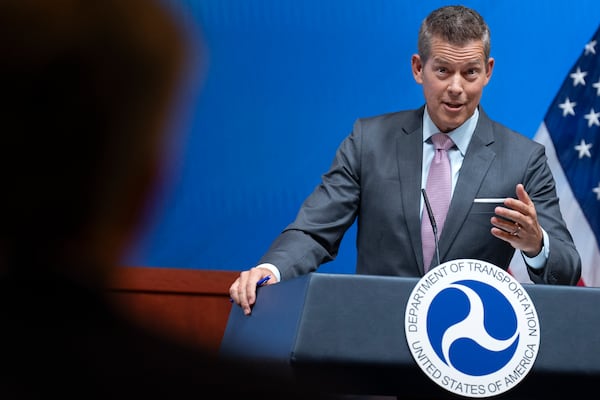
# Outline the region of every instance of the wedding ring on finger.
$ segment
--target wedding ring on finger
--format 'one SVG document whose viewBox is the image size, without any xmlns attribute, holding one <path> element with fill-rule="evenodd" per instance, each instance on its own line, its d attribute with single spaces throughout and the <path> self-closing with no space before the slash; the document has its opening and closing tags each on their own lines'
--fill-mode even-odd
<svg viewBox="0 0 600 400">
<path fill-rule="evenodd" d="M 519 233 L 521 229 L 521 226 L 517 223 L 515 223 L 515 227 L 514 231 L 510 233 L 513 236 L 518 236 Z"/>
</svg>

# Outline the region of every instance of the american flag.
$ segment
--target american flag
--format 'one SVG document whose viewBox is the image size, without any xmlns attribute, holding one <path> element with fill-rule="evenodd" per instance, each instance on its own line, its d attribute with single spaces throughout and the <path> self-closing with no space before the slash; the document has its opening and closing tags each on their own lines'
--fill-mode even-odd
<svg viewBox="0 0 600 400">
<path fill-rule="evenodd" d="M 549 164 L 555 178 L 562 213 L 582 259 L 582 277 L 578 285 L 600 287 L 600 142 L 598 138 L 600 134 L 600 26 L 590 41 L 585 44 L 581 54 L 567 75 L 533 139 L 545 145 Z M 528 281 L 520 253 L 516 252 L 509 270 L 521 281 Z"/>
</svg>

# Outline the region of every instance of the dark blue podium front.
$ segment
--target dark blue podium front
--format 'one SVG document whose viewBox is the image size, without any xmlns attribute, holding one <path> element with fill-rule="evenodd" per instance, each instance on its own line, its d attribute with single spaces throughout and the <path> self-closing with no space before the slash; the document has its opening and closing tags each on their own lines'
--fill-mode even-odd
<svg viewBox="0 0 600 400">
<path fill-rule="evenodd" d="M 404 327 L 404 314 L 408 298 L 418 279 L 393 277 L 314 273 L 274 285 L 261 287 L 251 316 L 244 316 L 238 306 L 232 308 L 221 346 L 221 356 L 243 359 L 306 383 L 323 385 L 338 393 L 406 396 L 412 398 L 460 398 L 444 390 L 429 379 L 414 361 L 407 344 Z M 516 388 L 495 397 L 505 399 L 557 398 L 557 396 L 572 396 L 585 390 L 596 390 L 600 381 L 600 288 L 592 288 L 523 284 L 536 308 L 540 324 L 540 349 L 532 370 Z"/>
</svg>

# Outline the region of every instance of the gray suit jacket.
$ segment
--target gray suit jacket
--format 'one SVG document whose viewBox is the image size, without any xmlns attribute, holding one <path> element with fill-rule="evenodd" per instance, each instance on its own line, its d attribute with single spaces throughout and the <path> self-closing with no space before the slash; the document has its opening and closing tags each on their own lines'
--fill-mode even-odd
<svg viewBox="0 0 600 400">
<path fill-rule="evenodd" d="M 318 266 L 335 258 L 344 233 L 357 218 L 357 258 L 356 273 L 393 276 L 418 277 L 423 275 L 423 260 L 421 247 L 420 220 L 422 147 L 422 121 L 424 106 L 417 110 L 403 111 L 357 120 L 350 135 L 339 146 L 329 171 L 324 174 L 321 182 L 303 203 L 295 219 L 275 240 L 259 262 L 272 263 L 280 269 L 283 280 L 316 270 Z M 480 109 L 479 120 L 462 165 L 444 228 L 439 237 L 439 249 L 441 262 L 462 258 L 480 259 L 506 269 L 515 251 L 508 243 L 494 237 L 490 232 L 493 206 L 473 202 L 475 198 L 515 197 L 515 186 L 522 182 L 535 204 L 539 222 L 549 235 L 550 251 L 546 266 L 541 271 L 527 270 L 534 283 L 564 284 L 575 285 L 580 277 L 581 260 L 561 215 L 553 177 L 547 163 L 543 146 L 493 121 Z"/>
</svg>

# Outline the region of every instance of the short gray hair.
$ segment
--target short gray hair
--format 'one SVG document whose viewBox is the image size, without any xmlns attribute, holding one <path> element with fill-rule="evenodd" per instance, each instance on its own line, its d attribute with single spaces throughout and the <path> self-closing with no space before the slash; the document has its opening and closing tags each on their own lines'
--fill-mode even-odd
<svg viewBox="0 0 600 400">
<path fill-rule="evenodd" d="M 490 31 L 488 26 L 481 15 L 473 9 L 462 6 L 444 6 L 433 11 L 423 21 L 420 28 L 418 38 L 418 51 L 423 63 L 426 63 L 431 53 L 431 43 L 434 35 L 454 45 L 463 45 L 474 40 L 482 40 L 484 47 L 484 53 L 486 62 L 489 59 L 491 50 Z"/>
</svg>

